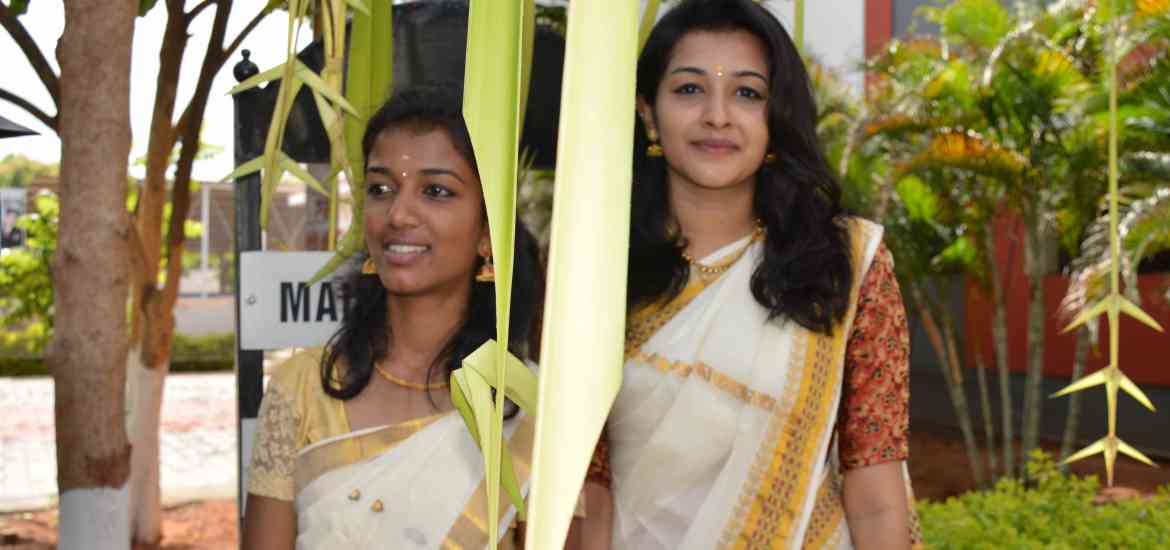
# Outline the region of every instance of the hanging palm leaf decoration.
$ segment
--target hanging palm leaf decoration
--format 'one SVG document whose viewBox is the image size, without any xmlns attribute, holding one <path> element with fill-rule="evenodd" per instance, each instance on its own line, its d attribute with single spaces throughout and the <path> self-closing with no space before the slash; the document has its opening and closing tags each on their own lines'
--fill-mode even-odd
<svg viewBox="0 0 1170 550">
<path fill-rule="evenodd" d="M 613 0 L 606 2 L 571 2 L 568 9 L 568 31 L 562 90 L 558 158 L 552 220 L 548 291 L 545 304 L 540 384 L 529 515 L 525 542 L 533 548 L 560 548 L 564 544 L 571 517 L 592 453 L 620 384 L 623 355 L 635 86 L 635 64 L 640 42 L 636 0 Z M 646 30 L 654 17 L 655 2 L 649 2 L 641 26 Z"/>
<path fill-rule="evenodd" d="M 285 174 L 291 174 L 317 192 L 330 197 L 328 247 L 337 253 L 313 278 L 313 282 L 331 273 L 347 259 L 361 250 L 364 243 L 360 224 L 355 224 L 339 242 L 336 237 L 339 191 L 343 173 L 351 189 L 353 218 L 360 219 L 364 202 L 364 163 L 361 152 L 361 139 L 367 120 L 386 98 L 391 87 L 392 69 L 392 0 L 319 0 L 314 8 L 321 17 L 320 33 L 324 48 L 324 67 L 319 75 L 297 58 L 295 46 L 313 5 L 313 0 L 287 0 L 289 17 L 285 63 L 243 81 L 229 92 L 235 94 L 277 79 L 281 81 L 262 156 L 238 166 L 226 179 L 233 179 L 261 170 L 261 226 L 266 228 L 273 192 Z M 285 129 L 297 95 L 304 87 L 308 87 L 330 143 L 331 174 L 323 183 L 282 151 Z M 343 76 L 342 71 L 346 64 L 346 19 L 351 9 L 353 35 L 349 43 L 348 72 Z M 282 3 L 274 0 L 268 4 L 274 6 Z M 343 94 L 342 79 L 346 82 Z"/>
<path fill-rule="evenodd" d="M 484 455 L 486 496 L 488 513 L 487 530 L 491 548 L 498 546 L 500 522 L 499 495 L 501 484 L 523 518 L 524 508 L 508 449 L 502 444 L 505 397 L 510 398 L 530 414 L 535 398 L 535 377 L 508 349 L 515 232 L 518 151 L 523 109 L 526 104 L 534 17 L 533 0 L 508 1 L 472 0 L 469 14 L 463 112 L 474 148 L 487 210 L 495 271 L 497 336 L 464 360 L 463 366 L 452 374 L 452 399 Z M 500 389 L 492 400 L 492 388 Z"/>
<path fill-rule="evenodd" d="M 1120 236 L 1119 225 L 1118 100 L 1118 29 L 1122 19 L 1117 10 L 1117 0 L 1110 0 L 1107 15 L 1110 20 L 1109 44 L 1107 51 L 1108 60 L 1109 116 L 1108 178 L 1109 188 L 1109 294 L 1083 312 L 1066 327 L 1066 332 L 1091 322 L 1097 322 L 1102 314 L 1106 316 L 1109 330 L 1109 363 L 1106 367 L 1075 382 L 1058 392 L 1053 397 L 1061 396 L 1105 384 L 1107 401 L 1108 433 L 1096 442 L 1068 457 L 1064 463 L 1070 463 L 1100 453 L 1104 455 L 1108 485 L 1113 486 L 1115 461 L 1119 452 L 1152 466 L 1153 462 L 1139 451 L 1126 443 L 1116 435 L 1118 390 L 1124 391 L 1152 411 L 1154 407 L 1146 395 L 1122 371 L 1119 362 L 1119 333 L 1120 315 L 1124 313 L 1157 330 L 1162 330 L 1159 324 L 1139 307 L 1122 295 L 1120 281 Z M 1154 9 L 1156 2 L 1144 2 L 1142 10 Z"/>
</svg>

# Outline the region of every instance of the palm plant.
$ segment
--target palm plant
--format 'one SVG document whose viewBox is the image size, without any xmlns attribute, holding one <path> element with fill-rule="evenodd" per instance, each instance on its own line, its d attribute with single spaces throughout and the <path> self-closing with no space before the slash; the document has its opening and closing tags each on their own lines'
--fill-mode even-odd
<svg viewBox="0 0 1170 550">
<path fill-rule="evenodd" d="M 988 229 L 997 211 L 1009 209 L 1025 221 L 1024 264 L 1029 282 L 1028 355 L 1022 437 L 1024 455 L 1038 443 L 1045 326 L 1043 277 L 1057 271 L 1058 245 L 1071 255 L 1083 257 L 1085 266 L 1101 265 L 1100 242 L 1107 242 L 1109 224 L 1092 224 L 1107 188 L 1108 90 L 1104 58 L 1107 14 L 1088 1 L 1062 1 L 1043 9 L 1023 5 L 1014 16 L 994 0 L 958 0 L 920 12 L 941 26 L 941 38 L 897 41 L 868 66 L 876 79 L 837 159 L 851 205 L 883 221 L 912 307 L 919 313 L 942 365 L 973 465 L 977 469 L 961 376 L 962 371 L 947 314 L 922 281 L 949 273 L 964 273 L 991 294 L 993 335 L 1002 409 L 1003 472 L 1015 473 L 1013 408 L 1009 387 L 1006 300 L 996 241 Z M 1170 71 L 1160 60 L 1170 40 L 1164 37 L 1165 11 L 1170 2 L 1140 1 L 1125 35 L 1130 53 L 1120 113 L 1126 125 L 1125 149 L 1135 151 L 1122 159 L 1131 171 L 1128 181 L 1150 181 L 1170 166 L 1165 151 L 1167 112 L 1162 105 L 1170 96 L 1163 86 Z M 1127 265 L 1135 264 L 1134 253 L 1146 254 L 1165 246 L 1166 198 L 1133 188 L 1126 243 L 1131 252 Z M 1090 330 L 1080 331 L 1075 375 L 1080 376 L 1091 337 Z M 985 431 L 991 436 L 988 392 L 983 377 L 979 377 Z M 1070 414 L 1066 448 L 1075 433 L 1075 414 Z"/>
</svg>

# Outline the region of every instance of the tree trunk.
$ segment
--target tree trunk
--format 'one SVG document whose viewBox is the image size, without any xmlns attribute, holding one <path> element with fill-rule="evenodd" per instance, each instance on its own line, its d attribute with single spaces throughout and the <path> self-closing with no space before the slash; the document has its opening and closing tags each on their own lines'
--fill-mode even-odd
<svg viewBox="0 0 1170 550">
<path fill-rule="evenodd" d="M 989 483 L 997 479 L 999 474 L 996 456 L 995 430 L 986 371 L 986 366 L 981 356 L 977 355 L 976 360 L 977 381 L 980 397 L 980 404 L 984 425 Z"/>
<path fill-rule="evenodd" d="M 159 483 L 159 418 L 161 413 L 162 389 L 166 371 L 165 355 L 160 369 L 159 350 L 160 343 L 170 344 L 166 321 L 157 318 L 160 309 L 157 279 L 162 251 L 162 229 L 165 207 L 168 201 L 167 173 L 176 139 L 173 123 L 180 70 L 188 39 L 187 24 L 181 0 L 166 0 L 167 20 L 159 56 L 159 64 L 147 152 L 145 177 L 139 193 L 136 216 L 141 262 L 134 295 L 133 340 L 134 350 L 127 361 L 131 418 L 128 428 L 133 446 L 139 450 L 132 459 L 130 486 L 131 504 L 130 510 L 133 541 L 138 548 L 155 548 L 161 540 L 161 497 Z M 185 219 L 185 212 L 178 215 Z"/>
<path fill-rule="evenodd" d="M 978 457 L 978 446 L 974 436 L 969 405 L 968 405 L 961 381 L 956 375 L 958 365 L 957 358 L 952 358 L 952 354 L 948 352 L 948 347 L 942 332 L 948 328 L 940 329 L 936 316 L 927 302 L 927 297 L 917 284 L 910 288 L 913 300 L 924 328 L 940 362 L 940 366 L 956 416 L 958 420 L 973 477 L 978 486 L 983 486 L 982 462 Z"/>
<path fill-rule="evenodd" d="M 59 549 L 125 549 L 130 542 L 127 485 L 131 450 L 125 431 L 124 390 L 127 337 L 126 310 L 129 280 L 129 222 L 125 207 L 128 156 L 130 151 L 129 96 L 131 49 L 137 1 L 72 0 L 65 3 L 65 28 L 58 45 L 61 85 L 60 135 L 62 142 L 59 244 L 54 260 L 55 331 L 45 359 L 54 378 L 58 479 L 60 498 Z"/>
<path fill-rule="evenodd" d="M 997 256 L 996 239 L 990 229 L 984 233 L 984 242 L 991 279 L 991 337 L 996 349 L 996 370 L 999 380 L 999 415 L 1003 421 L 1004 443 L 1004 475 L 1016 476 L 1016 436 L 1014 432 L 1013 405 L 1011 380 L 1011 372 L 1007 363 L 1007 306 L 1004 290 L 1003 274 L 999 274 L 999 260 Z"/>
<path fill-rule="evenodd" d="M 1008 476 L 1015 476 L 1014 448 L 1015 444 L 1013 409 L 1014 401 L 1011 394 L 1010 385 L 1006 300 L 997 255 L 997 248 L 993 231 L 987 230 L 984 235 L 985 246 L 991 280 L 993 313 L 992 320 L 992 332 L 1000 394 L 1001 414 L 1003 441 L 1003 472 Z"/>
<path fill-rule="evenodd" d="M 1030 453 L 1038 444 L 1043 407 L 1042 387 L 1044 362 L 1046 317 L 1043 284 L 1043 277 L 1045 273 L 1044 246 L 1039 225 L 1040 221 L 1034 218 L 1028 220 L 1026 232 L 1027 236 L 1025 248 L 1025 268 L 1029 281 L 1028 326 L 1027 330 L 1028 362 L 1025 381 L 1024 411 L 1021 442 L 1021 456 L 1025 462 L 1029 460 Z"/>
<path fill-rule="evenodd" d="M 1062 463 L 1072 452 L 1078 433 L 1080 409 L 1080 399 L 1082 392 L 1075 392 L 1069 395 L 1067 416 L 1065 430 L 1063 434 L 1060 455 L 1061 463 L 1060 467 L 1062 472 L 1067 472 L 1067 464 Z M 1090 345 L 1091 335 L 1087 328 L 1082 327 L 1078 330 L 1073 369 L 1071 381 L 1075 382 L 1080 379 L 1083 375 Z"/>
<path fill-rule="evenodd" d="M 161 407 L 167 368 L 150 368 L 142 362 L 141 349 L 136 345 L 128 355 L 127 365 L 129 415 L 127 425 L 135 451 L 131 457 L 130 506 L 132 536 L 137 548 L 155 548 L 162 539 L 161 522 L 160 455 L 159 439 Z"/>
</svg>

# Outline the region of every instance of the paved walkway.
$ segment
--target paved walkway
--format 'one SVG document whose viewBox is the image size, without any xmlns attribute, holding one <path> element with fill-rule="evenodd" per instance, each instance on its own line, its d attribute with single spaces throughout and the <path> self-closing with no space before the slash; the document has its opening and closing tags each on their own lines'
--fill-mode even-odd
<svg viewBox="0 0 1170 550">
<path fill-rule="evenodd" d="M 170 374 L 165 384 L 160 441 L 160 480 L 164 503 L 211 498 L 234 498 L 237 490 L 236 393 L 234 373 Z M 38 509 L 52 505 L 57 499 L 52 380 L 45 377 L 29 378 L 0 378 L 0 494 L 0 512 Z"/>
</svg>

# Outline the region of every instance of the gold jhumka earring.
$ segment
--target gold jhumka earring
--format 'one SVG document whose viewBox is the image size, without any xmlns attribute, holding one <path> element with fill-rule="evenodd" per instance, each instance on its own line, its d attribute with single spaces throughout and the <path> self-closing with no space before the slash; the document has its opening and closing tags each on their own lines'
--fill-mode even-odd
<svg viewBox="0 0 1170 550">
<path fill-rule="evenodd" d="M 376 266 L 372 258 L 368 257 L 363 263 L 361 267 L 361 273 L 364 275 L 371 275 L 377 273 Z"/>
<path fill-rule="evenodd" d="M 658 139 L 658 136 L 656 131 L 652 129 L 647 129 L 647 137 L 650 142 L 646 150 L 646 155 L 649 157 L 660 157 L 664 156 L 662 147 L 657 143 Z"/>
<path fill-rule="evenodd" d="M 491 255 L 484 257 L 484 262 L 475 278 L 476 282 L 491 283 L 495 283 L 495 277 L 494 266 Z"/>
</svg>

